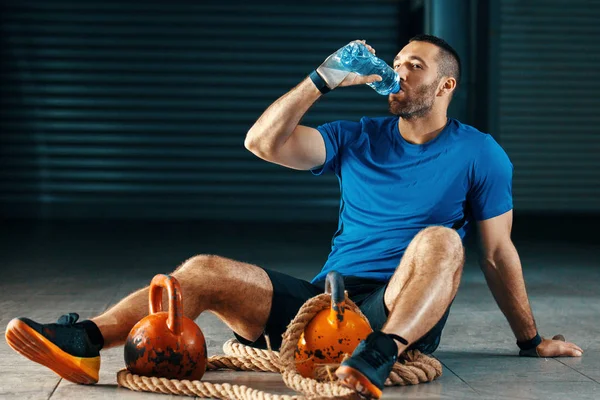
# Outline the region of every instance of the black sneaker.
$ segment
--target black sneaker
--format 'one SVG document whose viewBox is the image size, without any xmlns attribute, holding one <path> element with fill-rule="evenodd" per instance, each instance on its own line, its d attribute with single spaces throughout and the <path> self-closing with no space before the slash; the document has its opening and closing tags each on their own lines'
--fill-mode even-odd
<svg viewBox="0 0 600 400">
<path fill-rule="evenodd" d="M 388 377 L 397 358 L 398 348 L 393 338 L 382 332 L 377 331 L 372 333 L 356 347 L 351 357 L 342 362 L 341 366 L 336 370 L 336 374 L 339 379 L 341 384 L 355 390 L 367 398 L 380 398 L 383 390 L 385 381 Z"/>
<path fill-rule="evenodd" d="M 63 378 L 75 383 L 86 384 L 97 383 L 99 378 L 100 360 L 99 351 L 103 344 L 93 345 L 86 329 L 91 324 L 95 327 L 91 321 L 84 321 L 76 324 L 79 317 L 75 312 L 61 316 L 56 324 L 39 324 L 27 318 L 15 318 L 8 324 L 5 335 L 7 343 L 16 351 L 33 361 L 43 365 L 51 369 Z"/>
</svg>

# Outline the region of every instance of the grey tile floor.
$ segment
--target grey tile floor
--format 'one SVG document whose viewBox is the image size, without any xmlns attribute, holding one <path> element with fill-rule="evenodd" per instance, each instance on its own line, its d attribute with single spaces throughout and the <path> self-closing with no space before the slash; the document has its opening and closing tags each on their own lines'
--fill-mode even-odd
<svg viewBox="0 0 600 400">
<path fill-rule="evenodd" d="M 282 271 L 303 278 L 311 279 L 325 260 L 334 226 L 327 224 L 286 227 L 282 225 L 163 223 L 152 224 L 95 222 L 50 224 L 28 224 L 5 222 L 0 233 L 0 260 L 2 275 L 0 282 L 0 327 L 4 330 L 9 320 L 17 315 L 49 323 L 65 312 L 78 312 L 84 319 L 98 314 L 130 292 L 147 284 L 156 273 L 170 271 L 191 255 L 201 253 L 218 254 Z M 534 238 L 524 231 L 515 241 L 523 262 L 528 290 L 540 332 L 548 336 L 561 333 L 585 349 L 584 357 L 577 359 L 542 359 L 518 358 L 511 330 L 495 304 L 476 263 L 476 253 L 469 247 L 463 279 L 439 348 L 435 355 L 444 365 L 443 377 L 433 383 L 385 389 L 384 398 L 421 399 L 600 399 L 600 261 L 597 243 L 592 240 L 571 240 L 547 237 Z M 50 371 L 19 356 L 2 340 L 0 344 L 0 399 L 161 399 L 179 397 L 132 392 L 116 386 L 116 372 L 124 366 L 122 348 L 103 351 L 100 383 L 94 386 L 78 386 L 62 380 Z M 276 393 L 291 393 L 276 374 L 220 372 L 206 374 L 207 381 L 237 383 Z M 204 314 L 197 320 L 206 337 L 210 355 L 222 353 L 221 344 L 233 335 L 214 315 Z"/>
</svg>

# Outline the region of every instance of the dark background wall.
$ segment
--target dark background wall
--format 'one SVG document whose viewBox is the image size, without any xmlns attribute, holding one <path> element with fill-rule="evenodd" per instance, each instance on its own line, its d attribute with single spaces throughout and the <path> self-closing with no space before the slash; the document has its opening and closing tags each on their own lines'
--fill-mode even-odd
<svg viewBox="0 0 600 400">
<path fill-rule="evenodd" d="M 494 0 L 490 15 L 490 48 L 489 113 L 491 130 L 497 134 L 515 166 L 514 189 L 516 206 L 525 210 L 573 213 L 600 213 L 600 98 L 597 94 L 600 87 L 600 71 L 597 67 L 600 57 L 600 2 L 583 0 L 566 1 L 528 0 Z"/>
<path fill-rule="evenodd" d="M 248 129 L 272 102 L 296 85 L 332 52 L 352 39 L 369 39 L 383 59 L 392 60 L 401 40 L 398 19 L 405 4 L 390 1 L 371 4 L 362 1 L 338 2 L 223 2 L 158 1 L 142 3 L 131 1 L 5 1 L 2 14 L 3 66 L 1 199 L 5 216 L 57 218 L 64 217 L 282 219 L 334 219 L 337 215 L 339 189 L 335 177 L 314 178 L 310 173 L 294 171 L 259 160 L 242 146 Z M 336 119 L 357 119 L 364 115 L 376 116 L 386 113 L 387 100 L 366 86 L 332 93 L 312 109 L 302 123 L 313 125 Z"/>
<path fill-rule="evenodd" d="M 444 31 L 450 21 L 465 21 L 445 38 L 461 52 L 468 76 L 450 113 L 493 134 L 505 148 L 515 165 L 515 210 L 524 213 L 600 213 L 600 137 L 597 133 L 599 100 L 597 96 L 600 6 L 584 0 L 571 1 L 567 9 L 560 1 L 472 0 L 380 1 L 222 2 L 156 1 L 29 1 L 2 1 L 1 18 L 0 205 L 2 218 L 62 219 L 67 218 L 192 219 L 336 221 L 340 189 L 334 176 L 318 177 L 266 163 L 243 149 L 245 133 L 268 105 L 296 85 L 328 55 L 352 39 L 367 39 L 377 50 L 378 56 L 389 62 L 413 33 Z M 387 100 L 366 86 L 333 91 L 315 105 L 301 123 L 314 126 L 327 121 L 387 115 Z"/>
</svg>

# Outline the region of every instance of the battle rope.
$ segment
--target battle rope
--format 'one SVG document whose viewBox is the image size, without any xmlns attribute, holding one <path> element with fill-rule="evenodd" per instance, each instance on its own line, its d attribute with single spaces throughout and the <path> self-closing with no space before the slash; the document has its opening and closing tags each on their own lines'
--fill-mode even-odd
<svg viewBox="0 0 600 400">
<path fill-rule="evenodd" d="M 245 371 L 280 372 L 286 385 L 290 388 L 304 394 L 305 396 L 276 395 L 250 388 L 243 385 L 219 384 L 195 380 L 193 381 L 140 376 L 132 374 L 125 369 L 118 372 L 117 381 L 120 386 L 136 391 L 143 391 L 210 398 L 244 400 L 301 400 L 315 398 L 359 399 L 358 394 L 335 381 L 335 373 L 336 365 L 324 365 L 317 372 L 319 380 L 302 377 L 296 370 L 294 353 L 298 340 L 306 325 L 318 312 L 330 308 L 332 297 L 328 294 L 321 294 L 307 301 L 301 308 L 296 316 L 288 326 L 284 334 L 280 353 L 269 350 L 262 350 L 242 345 L 233 339 L 226 342 L 223 347 L 226 356 L 213 356 L 208 358 L 207 370 L 227 369 Z M 432 381 L 442 375 L 441 362 L 414 349 L 403 354 L 394 367 L 385 385 L 412 385 Z M 360 309 L 346 297 L 346 306 L 351 310 L 361 315 Z"/>
</svg>

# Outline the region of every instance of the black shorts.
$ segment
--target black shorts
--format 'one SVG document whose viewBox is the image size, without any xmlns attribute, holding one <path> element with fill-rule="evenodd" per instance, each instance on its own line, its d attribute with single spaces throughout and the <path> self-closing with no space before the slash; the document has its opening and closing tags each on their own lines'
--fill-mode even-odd
<svg viewBox="0 0 600 400">
<path fill-rule="evenodd" d="M 302 305 L 309 299 L 323 293 L 325 281 L 319 281 L 314 284 L 273 270 L 264 269 L 273 284 L 273 295 L 271 311 L 265 327 L 265 333 L 269 335 L 272 350 L 278 350 L 282 342 L 282 336 L 288 325 L 295 316 Z M 388 282 L 345 276 L 344 285 L 349 297 L 369 320 L 371 327 L 375 330 L 380 330 L 387 319 L 388 312 L 384 302 L 384 294 Z M 432 329 L 416 342 L 410 345 L 408 349 L 417 349 L 426 354 L 431 354 L 436 350 L 440 342 L 442 331 L 449 314 L 450 306 L 441 319 Z M 267 348 L 266 342 L 263 335 L 253 343 L 233 332 L 237 339 L 244 344 L 263 349 Z"/>
</svg>

